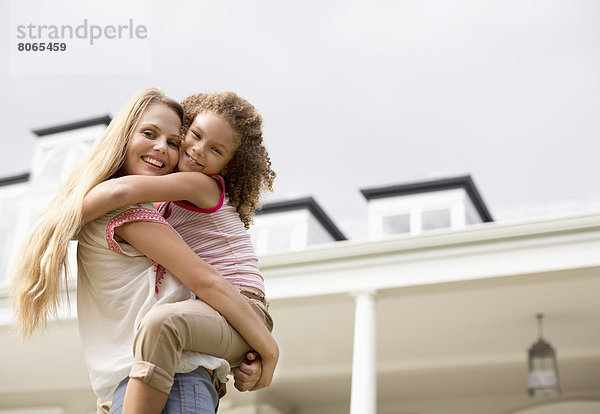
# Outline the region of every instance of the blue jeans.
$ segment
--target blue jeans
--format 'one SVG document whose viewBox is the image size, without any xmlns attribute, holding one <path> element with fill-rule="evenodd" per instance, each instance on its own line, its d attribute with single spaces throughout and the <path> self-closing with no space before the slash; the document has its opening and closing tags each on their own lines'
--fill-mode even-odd
<svg viewBox="0 0 600 414">
<path fill-rule="evenodd" d="M 186 374 L 176 374 L 174 378 L 174 383 L 162 414 L 213 414 L 217 412 L 219 402 L 219 398 L 215 386 L 211 377 L 204 368 L 200 367 L 196 370 Z M 110 412 L 112 414 L 121 414 L 123 406 L 124 397 L 126 388 L 129 378 L 126 378 L 119 386 L 114 395 Z"/>
</svg>

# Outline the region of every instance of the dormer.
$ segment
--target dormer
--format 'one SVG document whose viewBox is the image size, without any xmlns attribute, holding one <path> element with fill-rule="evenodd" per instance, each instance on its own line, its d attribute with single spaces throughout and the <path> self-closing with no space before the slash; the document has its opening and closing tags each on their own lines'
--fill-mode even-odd
<svg viewBox="0 0 600 414">
<path fill-rule="evenodd" d="M 312 197 L 288 201 L 276 202 L 266 204 L 259 210 L 254 218 L 254 224 L 250 229 L 252 240 L 258 254 L 272 251 L 299 250 L 303 249 L 310 245 L 335 241 L 346 240 L 344 235 Z"/>
<path fill-rule="evenodd" d="M 109 116 L 104 116 L 82 121 L 33 131 L 38 138 L 35 144 L 31 171 L 26 173 L 9 177 L 0 178 L 0 290 L 7 282 L 6 277 L 10 264 L 28 231 L 41 212 L 54 196 L 57 189 L 67 176 L 74 165 L 90 150 L 94 143 L 103 133 L 111 120 Z M 75 269 L 75 264 L 71 263 L 71 268 Z"/>
<path fill-rule="evenodd" d="M 76 162 L 80 160 L 92 147 L 94 143 L 102 134 L 112 119 L 108 116 L 91 119 L 33 131 L 39 138 L 36 142 L 30 179 L 32 184 L 39 185 L 57 184 L 64 180 Z"/>
<path fill-rule="evenodd" d="M 369 220 L 369 239 L 375 239 L 400 234 L 415 235 L 430 230 L 441 229 L 460 230 L 470 224 L 494 221 L 491 216 L 471 177 L 467 175 L 458 177 L 418 182 L 361 190 L 361 192 L 368 202 Z"/>
</svg>

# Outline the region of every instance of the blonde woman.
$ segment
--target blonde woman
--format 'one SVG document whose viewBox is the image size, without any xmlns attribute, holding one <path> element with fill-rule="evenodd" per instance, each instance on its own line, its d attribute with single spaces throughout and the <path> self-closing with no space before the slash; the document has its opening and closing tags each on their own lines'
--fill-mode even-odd
<svg viewBox="0 0 600 414">
<path fill-rule="evenodd" d="M 152 200 L 173 200 L 156 207 L 190 247 L 204 260 L 215 267 L 231 284 L 239 289 L 270 331 L 274 325 L 268 309 L 263 277 L 258 266 L 258 260 L 247 231 L 262 191 L 271 188 L 275 176 L 262 136 L 262 118 L 252 104 L 232 92 L 191 95 L 182 102 L 185 114 L 184 125 L 185 137 L 182 144 L 177 173 L 161 176 L 129 175 L 104 182 L 89 192 L 84 201 L 84 221 L 99 217 L 122 206 Z M 138 378 L 159 391 L 169 395 L 181 351 L 192 350 L 224 358 L 234 367 L 238 366 L 250 349 L 245 341 L 220 314 L 200 300 L 188 300 L 155 307 L 145 315 L 139 326 L 134 343 L 134 363 L 129 378 Z M 134 402 L 149 399 L 133 384 L 125 394 L 123 411 L 138 412 Z M 155 291 L 163 289 L 160 278 Z M 263 388 L 259 381 L 255 389 Z"/>
<path fill-rule="evenodd" d="M 157 90 L 147 90 L 139 94 L 123 108 L 111 123 L 94 149 L 77 167 L 44 213 L 25 242 L 17 258 L 11 290 L 11 297 L 15 305 L 17 323 L 24 338 L 29 338 L 38 327 L 44 327 L 49 317 L 55 315 L 59 301 L 63 275 L 67 272 L 67 248 L 70 240 L 79 237 L 78 262 L 78 314 L 81 338 L 93 388 L 101 400 L 110 400 L 118 384 L 126 377 L 133 362 L 131 350 L 136 326 L 147 311 L 157 304 L 187 299 L 189 290 L 224 316 L 254 350 L 274 368 L 279 352 L 276 343 L 263 324 L 239 293 L 214 269 L 198 257 L 150 204 L 140 204 L 119 209 L 81 227 L 82 200 L 91 189 L 106 179 L 126 174 L 163 175 L 169 173 L 179 159 L 179 133 L 182 116 L 181 106 Z M 155 277 L 155 261 L 178 277 L 188 290 L 175 280 L 165 279 L 162 296 L 154 295 Z M 273 371 L 262 372 L 262 382 L 269 385 Z"/>
</svg>

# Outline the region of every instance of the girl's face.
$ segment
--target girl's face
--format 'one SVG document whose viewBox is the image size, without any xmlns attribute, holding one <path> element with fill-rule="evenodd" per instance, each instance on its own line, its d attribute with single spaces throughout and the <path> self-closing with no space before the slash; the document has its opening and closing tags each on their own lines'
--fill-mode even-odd
<svg viewBox="0 0 600 414">
<path fill-rule="evenodd" d="M 192 171 L 201 172 L 205 174 L 219 174 L 225 167 L 232 158 L 239 144 L 239 141 L 230 125 L 225 119 L 214 113 L 210 112 L 205 112 L 197 115 L 193 122 L 190 126 L 185 136 L 180 159 L 178 165 L 179 171 Z"/>
<path fill-rule="evenodd" d="M 129 141 L 126 152 L 126 156 L 123 166 L 120 171 L 121 175 L 163 175 L 169 173 L 176 166 L 179 159 L 180 135 L 181 122 L 177 114 L 166 105 L 160 103 L 148 106 L 141 117 Z"/>
</svg>

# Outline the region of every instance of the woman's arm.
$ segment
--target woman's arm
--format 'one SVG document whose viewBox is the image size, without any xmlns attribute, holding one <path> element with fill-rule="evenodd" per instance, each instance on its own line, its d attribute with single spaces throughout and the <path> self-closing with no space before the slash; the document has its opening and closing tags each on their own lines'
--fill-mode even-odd
<svg viewBox="0 0 600 414">
<path fill-rule="evenodd" d="M 115 209 L 131 204 L 146 202 L 181 200 L 186 200 L 201 208 L 211 208 L 218 204 L 222 191 L 221 187 L 216 180 L 202 173 L 196 172 L 178 172 L 162 176 L 129 175 L 105 181 L 93 188 L 84 198 L 82 210 L 82 224 L 85 224 Z"/>
<path fill-rule="evenodd" d="M 159 223 L 138 221 L 126 224 L 117 228 L 115 232 L 148 258 L 162 265 L 181 280 L 200 299 L 208 304 L 224 316 L 246 341 L 261 356 L 262 375 L 259 381 L 252 389 L 256 390 L 270 385 L 279 356 L 279 349 L 276 342 L 259 318 L 239 292 L 211 266 L 198 257 L 176 232 L 170 227 Z"/>
</svg>

